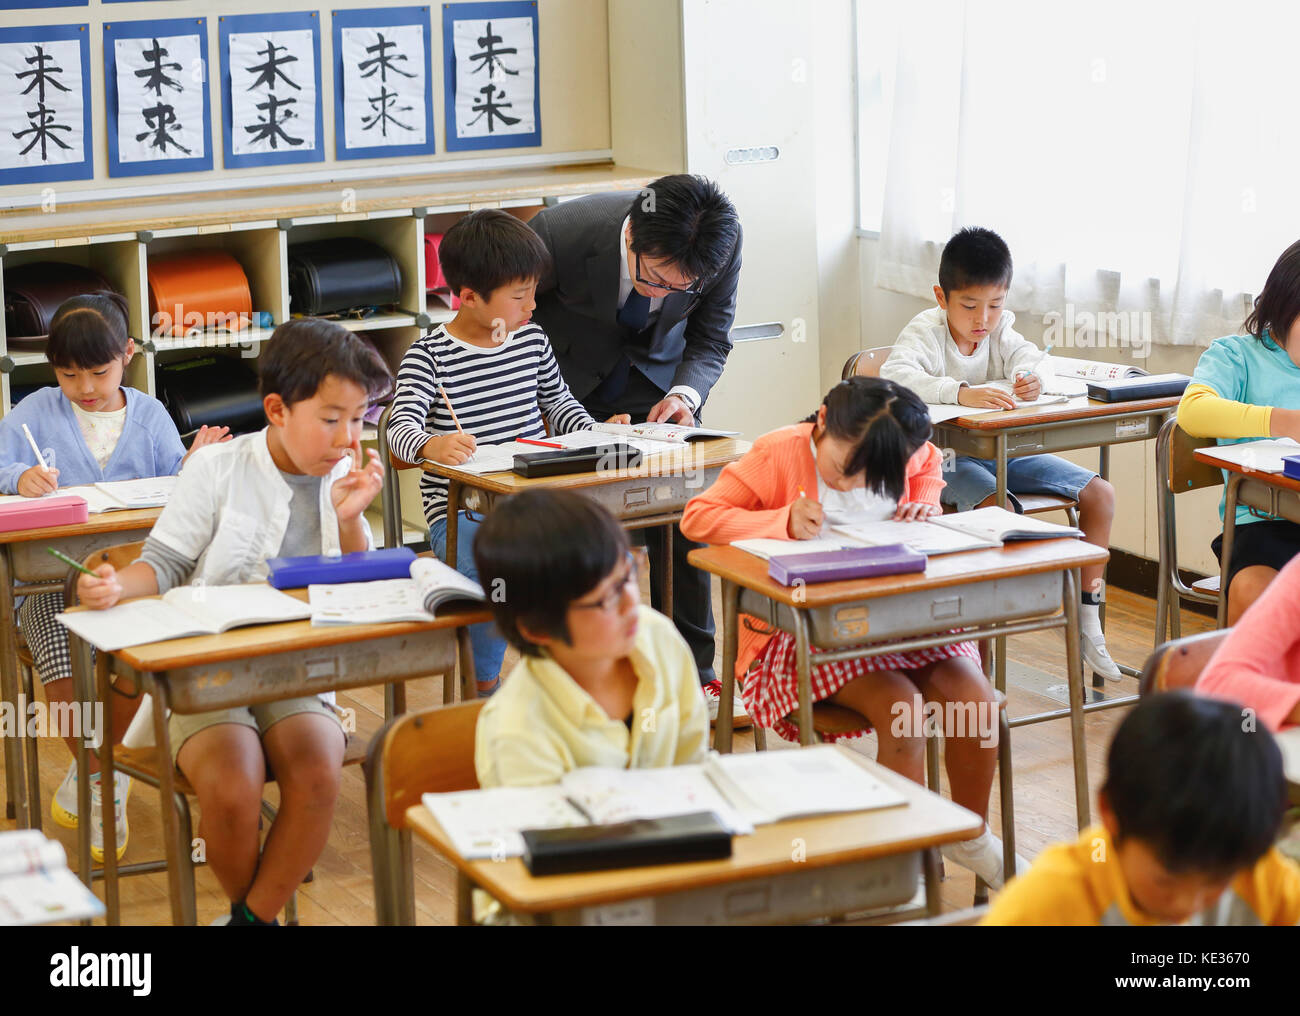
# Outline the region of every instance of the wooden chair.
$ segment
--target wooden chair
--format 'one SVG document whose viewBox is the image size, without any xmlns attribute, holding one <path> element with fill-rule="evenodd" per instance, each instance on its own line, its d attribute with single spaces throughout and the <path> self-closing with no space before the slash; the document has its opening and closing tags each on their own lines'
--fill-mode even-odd
<svg viewBox="0 0 1300 1016">
<path fill-rule="evenodd" d="M 377 924 L 414 925 L 415 918 L 411 836 L 404 817 L 408 808 L 421 802 L 422 794 L 478 789 L 474 759 L 475 731 L 482 700 L 431 709 L 394 718 L 373 738 L 365 767 Z M 457 872 L 456 924 L 472 924 L 471 885 L 463 873 Z"/>
<path fill-rule="evenodd" d="M 189 924 L 197 920 L 192 853 L 192 823 L 188 797 L 194 796 L 193 788 L 178 770 L 176 776 L 176 792 L 172 807 L 176 809 L 178 837 L 176 855 L 181 859 L 185 869 L 181 880 Z M 164 760 L 157 746 L 133 748 L 117 745 L 113 750 L 114 767 L 146 785 L 159 789 L 162 764 L 171 764 L 170 759 Z M 97 875 L 105 880 L 109 924 L 118 924 L 116 878 L 167 870 L 165 859 L 119 866 L 107 843 L 108 829 L 105 829 L 105 865 Z M 92 570 L 106 562 L 119 570 L 134 562 L 143 550 L 144 542 L 138 541 L 103 549 L 92 554 L 82 563 Z M 354 735 L 349 738 L 343 762 L 344 766 L 359 764 L 364 760 L 368 746 L 366 741 Z M 112 660 L 108 654 L 95 654 L 96 689 L 107 685 L 107 671 Z M 76 586 L 80 572 L 70 568 L 64 591 L 65 601 L 70 607 L 77 604 Z M 287 926 L 298 924 L 296 893 L 286 905 L 284 913 Z M 270 822 L 277 816 L 275 808 L 263 800 L 261 813 Z M 79 701 L 95 701 L 97 691 L 78 692 Z M 89 826 L 79 824 L 78 836 L 89 836 Z M 275 778 L 268 770 L 267 782 Z M 110 709 L 109 703 L 104 703 L 105 712 Z M 310 872 L 304 882 L 313 880 Z"/>
<path fill-rule="evenodd" d="M 879 377 L 881 367 L 896 347 L 891 345 L 858 351 L 851 355 L 847 360 L 842 370 L 842 380 L 846 380 L 854 376 L 873 377 Z"/>
<path fill-rule="evenodd" d="M 1159 564 L 1156 619 L 1154 637 L 1157 647 L 1168 637 L 1177 640 L 1181 635 L 1181 602 L 1185 600 L 1218 605 L 1221 598 L 1220 579 L 1218 574 L 1192 582 L 1190 587 L 1183 581 L 1178 569 L 1175 495 L 1224 483 L 1221 471 L 1197 460 L 1193 454 L 1197 449 L 1215 445 L 1214 439 L 1194 439 L 1178 427 L 1175 418 L 1164 423 L 1156 438 L 1156 450 L 1158 481 L 1158 534 Z"/>
</svg>

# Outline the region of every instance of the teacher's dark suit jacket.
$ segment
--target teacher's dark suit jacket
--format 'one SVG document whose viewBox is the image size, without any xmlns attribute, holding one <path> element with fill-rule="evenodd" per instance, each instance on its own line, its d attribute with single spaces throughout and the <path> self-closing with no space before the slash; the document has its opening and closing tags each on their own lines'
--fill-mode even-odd
<svg viewBox="0 0 1300 1016">
<path fill-rule="evenodd" d="M 724 268 L 708 281 L 699 297 L 674 292 L 665 297 L 657 320 L 640 336 L 616 322 L 620 282 L 620 230 L 635 201 L 643 200 L 639 192 L 625 191 L 578 198 L 543 210 L 530 221 L 552 254 L 553 270 L 538 283 L 534 318 L 549 336 L 563 375 L 575 397 L 582 402 L 597 388 L 625 352 L 632 364 L 665 393 L 675 385 L 691 386 L 704 402 L 722 372 L 731 348 L 730 332 L 734 318 L 741 257 L 739 228 L 736 247 Z"/>
</svg>

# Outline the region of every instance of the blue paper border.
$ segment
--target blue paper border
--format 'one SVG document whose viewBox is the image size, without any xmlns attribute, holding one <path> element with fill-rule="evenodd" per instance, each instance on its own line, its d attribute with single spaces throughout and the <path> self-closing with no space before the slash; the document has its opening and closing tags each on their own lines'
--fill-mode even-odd
<svg viewBox="0 0 1300 1016">
<path fill-rule="evenodd" d="M 63 7 L 84 7 L 89 5 L 89 0 L 0 0 L 0 10 L 45 9 Z M 127 0 L 119 0 L 119 2 L 127 2 Z"/>
<path fill-rule="evenodd" d="M 94 177 L 93 158 L 95 143 L 93 132 L 89 42 L 89 24 L 67 24 L 52 26 L 33 26 L 14 28 L 0 28 L 0 43 L 80 40 L 83 112 L 83 160 L 76 163 L 64 163 L 53 166 L 27 166 L 0 170 L 0 186 L 27 183 L 39 183 L 89 179 Z M 13 138 L 5 138 L 5 143 L 12 142 Z"/>
<path fill-rule="evenodd" d="M 212 170 L 213 162 L 209 77 L 211 73 L 208 45 L 206 17 L 116 22 L 103 24 L 103 58 L 105 73 L 105 117 L 108 133 L 109 177 L 167 174 Z M 198 34 L 200 42 L 200 51 L 205 69 L 205 79 L 202 85 L 205 156 L 195 158 L 154 160 L 124 164 L 119 159 L 117 135 L 119 111 L 116 87 L 116 65 L 114 40 L 121 38 L 133 39 L 186 34 Z"/>
<path fill-rule="evenodd" d="M 429 6 L 413 6 L 411 7 L 336 10 L 332 11 L 332 30 L 334 71 L 335 137 L 335 160 L 396 157 L 434 154 L 436 150 L 432 96 L 431 35 Z M 401 146 L 347 147 L 343 108 L 343 74 L 341 33 L 344 28 L 417 24 L 421 27 L 425 50 L 425 85 L 426 143 Z"/>
<path fill-rule="evenodd" d="M 532 147 L 541 146 L 540 87 L 540 38 L 538 32 L 538 8 L 535 0 L 499 0 L 485 3 L 443 3 L 443 30 L 445 113 L 445 149 L 450 152 L 501 148 Z M 532 133 L 468 138 L 458 138 L 455 129 L 455 59 L 453 29 L 454 20 L 530 17 L 533 22 L 535 52 L 534 86 L 534 121 L 536 128 Z"/>
<path fill-rule="evenodd" d="M 320 20 L 313 11 L 252 15 L 219 16 L 219 41 L 221 72 L 223 167 L 228 169 L 292 163 L 308 163 L 324 161 L 323 101 L 321 68 L 323 60 L 320 35 Z M 290 150 L 240 155 L 233 154 L 232 123 L 233 112 L 229 58 L 230 35 L 250 32 L 299 30 L 308 29 L 312 31 L 315 56 L 314 66 L 315 82 L 315 148 L 311 151 Z"/>
</svg>

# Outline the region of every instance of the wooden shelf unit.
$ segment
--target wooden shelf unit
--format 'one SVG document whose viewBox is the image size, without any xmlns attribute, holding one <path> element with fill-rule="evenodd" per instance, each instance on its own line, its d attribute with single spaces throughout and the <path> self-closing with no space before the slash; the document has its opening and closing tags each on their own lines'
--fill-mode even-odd
<svg viewBox="0 0 1300 1016">
<path fill-rule="evenodd" d="M 540 169 L 441 174 L 280 187 L 242 188 L 167 197 L 106 200 L 64 205 L 49 214 L 27 209 L 0 213 L 0 270 L 41 260 L 67 262 L 94 268 L 126 297 L 139 353 L 128 369 L 125 382 L 155 396 L 158 362 L 207 355 L 239 355 L 254 363 L 274 327 L 289 319 L 288 248 L 294 243 L 336 237 L 355 237 L 377 243 L 393 255 L 403 276 L 399 311 L 339 322 L 373 341 L 394 372 L 407 348 L 431 325 L 449 320 L 456 314 L 426 292 L 424 236 L 443 232 L 470 210 L 498 206 L 526 220 L 555 198 L 640 188 L 660 174 L 654 171 L 598 163 Z M 272 328 L 253 327 L 238 332 L 210 329 L 181 336 L 160 333 L 150 317 L 147 280 L 149 259 L 193 249 L 222 249 L 238 259 L 249 280 L 253 310 L 271 313 Z M 12 408 L 11 386 L 54 383 L 42 351 L 20 344 L 11 349 L 0 321 L 0 416 Z M 403 518 L 408 544 L 428 539 L 418 491 L 419 471 L 401 474 Z"/>
</svg>

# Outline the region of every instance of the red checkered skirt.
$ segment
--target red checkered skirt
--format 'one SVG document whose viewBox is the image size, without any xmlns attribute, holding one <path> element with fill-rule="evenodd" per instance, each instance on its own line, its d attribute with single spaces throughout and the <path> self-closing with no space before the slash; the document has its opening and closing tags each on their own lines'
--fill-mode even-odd
<svg viewBox="0 0 1300 1016">
<path fill-rule="evenodd" d="M 798 709 L 795 638 L 789 632 L 777 631 L 759 654 L 743 681 L 742 696 L 747 712 L 754 722 L 772 730 L 785 740 L 797 742 L 799 738 L 798 727 L 787 718 Z M 878 671 L 906 671 L 951 658 L 962 657 L 971 658 L 978 666 L 981 661 L 977 643 L 973 640 L 942 646 L 880 655 L 824 664 L 816 664 L 816 657 L 827 650 L 811 649 L 811 688 L 814 701 L 822 701 L 856 678 Z M 841 734 L 826 734 L 825 741 L 863 737 L 870 728 Z"/>
</svg>

